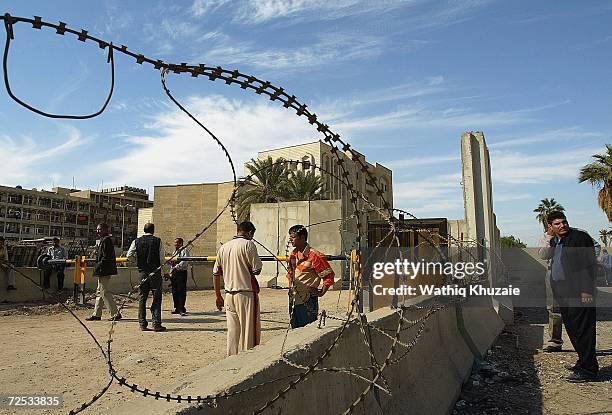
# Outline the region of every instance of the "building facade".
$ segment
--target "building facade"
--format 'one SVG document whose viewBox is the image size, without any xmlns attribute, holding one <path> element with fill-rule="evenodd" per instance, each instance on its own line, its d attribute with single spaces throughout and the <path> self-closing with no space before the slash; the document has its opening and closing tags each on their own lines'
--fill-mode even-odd
<svg viewBox="0 0 612 415">
<path fill-rule="evenodd" d="M 51 191 L 40 191 L 36 189 L 24 189 L 19 186 L 15 187 L 0 186 L 0 235 L 4 236 L 8 241 L 17 241 L 50 237 L 59 237 L 85 243 L 89 240 L 90 231 L 91 205 L 90 200 L 85 200 L 63 193 L 58 193 Z"/>
<path fill-rule="evenodd" d="M 281 158 L 293 161 L 288 164 L 289 170 L 297 170 L 312 171 L 316 174 L 322 176 L 325 186 L 323 193 L 324 199 L 341 200 L 343 212 L 353 212 L 354 208 L 350 200 L 350 193 L 341 179 L 343 175 L 343 170 L 332 150 L 331 146 L 321 141 L 313 142 L 259 152 L 257 157 L 261 160 L 270 157 L 274 160 Z M 346 153 L 340 151 L 336 153 L 342 158 L 342 164 L 349 175 L 347 179 L 357 191 L 366 196 L 369 201 L 379 208 L 383 206 L 382 198 L 376 194 L 376 189 L 371 180 L 367 178 L 366 174 L 358 170 L 357 166 Z M 370 172 L 382 191 L 382 195 L 391 209 L 393 206 L 392 170 L 378 163 L 372 164 L 366 161 L 363 154 L 358 153 L 360 158 L 368 167 Z M 358 209 L 363 210 L 364 202 L 358 200 Z"/>
<path fill-rule="evenodd" d="M 97 223 L 104 222 L 109 224 L 115 245 L 121 246 L 121 231 L 123 222 L 124 245 L 129 244 L 136 236 L 136 228 L 138 221 L 137 209 L 153 206 L 145 190 L 129 187 L 105 189 L 100 192 L 56 187 L 51 191 L 0 186 L 0 234 L 10 241 L 19 241 L 52 237 L 58 237 L 64 240 L 92 246 L 97 238 L 95 230 Z"/>
</svg>

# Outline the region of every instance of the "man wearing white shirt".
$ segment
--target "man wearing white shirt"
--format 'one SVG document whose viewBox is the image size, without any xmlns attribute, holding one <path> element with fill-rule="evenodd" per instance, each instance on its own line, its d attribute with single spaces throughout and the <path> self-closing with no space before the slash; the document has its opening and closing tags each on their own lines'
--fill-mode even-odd
<svg viewBox="0 0 612 415">
<path fill-rule="evenodd" d="M 189 253 L 187 249 L 183 247 L 183 238 L 177 237 L 174 241 L 174 245 L 175 249 L 172 256 L 177 258 L 177 264 L 172 268 L 170 272 L 172 292 L 174 307 L 172 314 L 179 314 L 182 316 L 186 315 L 187 311 L 185 307 L 187 288 L 188 263 L 185 261 L 178 261 L 182 257 L 188 257 Z"/>
<path fill-rule="evenodd" d="M 160 238 L 154 236 L 154 224 L 148 223 L 144 225 L 144 235 L 133 241 L 127 253 L 126 257 L 135 259 L 138 267 L 140 280 L 139 311 L 138 316 L 140 328 L 143 332 L 149 329 L 146 317 L 146 303 L 150 290 L 152 293 L 153 300 L 150 308 L 153 325 L 153 331 L 158 332 L 167 330 L 161 324 L 162 282 L 162 271 L 164 271 L 165 256 L 162 242 Z"/>
<path fill-rule="evenodd" d="M 252 222 L 245 221 L 238 225 L 237 234 L 233 239 L 222 245 L 218 252 L 213 269 L 216 304 L 220 312 L 225 304 L 227 323 L 227 355 L 229 356 L 254 347 L 259 344 L 261 331 L 260 310 L 258 298 L 259 286 L 255 276 L 261 272 L 262 264 L 255 244 L 252 240 L 255 232 L 255 227 Z M 220 292 L 220 277 L 224 277 L 225 301 Z"/>
</svg>

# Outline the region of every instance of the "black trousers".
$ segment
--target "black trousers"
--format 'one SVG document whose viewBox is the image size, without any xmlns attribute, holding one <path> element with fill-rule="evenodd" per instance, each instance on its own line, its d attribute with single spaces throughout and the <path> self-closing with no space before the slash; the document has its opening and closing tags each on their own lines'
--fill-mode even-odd
<svg viewBox="0 0 612 415">
<path fill-rule="evenodd" d="M 171 281 L 172 292 L 174 307 L 175 310 L 179 312 L 186 312 L 185 306 L 187 290 L 187 270 L 182 271 L 174 271 Z"/>
<path fill-rule="evenodd" d="M 568 288 L 566 282 L 553 282 L 553 290 L 555 297 L 559 304 L 561 316 L 569 338 L 574 348 L 578 355 L 578 360 L 576 364 L 580 369 L 591 374 L 597 374 L 599 369 L 598 363 L 596 357 L 596 309 L 594 305 L 584 306 L 580 304 L 580 294 L 571 292 Z"/>
<path fill-rule="evenodd" d="M 50 279 L 51 275 L 55 270 L 57 273 L 57 290 L 63 290 L 64 286 L 64 280 L 65 276 L 64 271 L 64 266 L 58 267 L 53 267 L 44 271 L 43 278 L 43 288 L 50 288 Z"/>
</svg>

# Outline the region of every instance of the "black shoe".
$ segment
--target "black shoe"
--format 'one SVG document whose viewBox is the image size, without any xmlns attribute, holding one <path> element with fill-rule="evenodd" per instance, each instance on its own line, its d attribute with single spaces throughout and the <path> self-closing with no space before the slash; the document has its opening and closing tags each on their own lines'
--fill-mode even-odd
<svg viewBox="0 0 612 415">
<path fill-rule="evenodd" d="M 87 321 L 100 321 L 101 319 L 101 317 L 95 316 L 93 315 L 84 319 Z"/>
<path fill-rule="evenodd" d="M 155 326 L 153 326 L 153 331 L 156 332 L 161 332 L 166 331 L 166 327 L 159 325 Z"/>
<path fill-rule="evenodd" d="M 141 331 L 149 331 L 149 328 L 148 330 L 147 325 L 141 325 L 139 326 Z"/>
<path fill-rule="evenodd" d="M 572 365 L 570 364 L 567 364 L 563 365 L 564 369 L 574 372 L 580 370 L 580 366 L 579 366 L 576 364 Z"/>
<path fill-rule="evenodd" d="M 17 288 L 12 285 L 8 285 L 7 287 L 7 291 L 13 290 L 17 290 L 15 289 Z"/>
<path fill-rule="evenodd" d="M 562 350 L 562 345 L 548 345 L 543 348 L 543 351 L 548 353 L 561 352 Z"/>
<path fill-rule="evenodd" d="M 577 370 L 566 378 L 567 381 L 573 383 L 581 383 L 592 382 L 597 380 L 597 375 L 595 374 L 589 373 L 582 370 Z"/>
<path fill-rule="evenodd" d="M 173 309 L 171 312 L 171 314 L 180 314 L 180 311 L 176 310 L 178 309 Z"/>
<path fill-rule="evenodd" d="M 119 313 L 114 316 L 108 319 L 110 321 L 118 321 L 122 319 L 122 315 Z"/>
</svg>

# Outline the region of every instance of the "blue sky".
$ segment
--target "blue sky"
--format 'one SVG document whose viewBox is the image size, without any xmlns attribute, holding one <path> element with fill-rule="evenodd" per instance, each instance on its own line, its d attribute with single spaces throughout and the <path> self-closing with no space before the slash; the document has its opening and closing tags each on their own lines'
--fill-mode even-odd
<svg viewBox="0 0 612 415">
<path fill-rule="evenodd" d="M 484 131 L 491 153 L 494 208 L 502 234 L 512 234 L 533 245 L 540 230 L 532 212 L 542 198 L 553 197 L 566 207 L 571 224 L 595 233 L 609 224 L 596 204 L 596 192 L 589 184 L 577 184 L 578 169 L 612 141 L 611 95 L 612 85 L 612 3 L 603 1 L 579 2 L 557 1 L 486 1 L 230 0 L 53 2 L 20 0 L 3 2 L 1 12 L 64 23 L 153 58 L 234 68 L 267 80 L 294 94 L 369 159 L 393 168 L 395 205 L 422 217 L 463 217 L 458 139 L 463 131 Z M 47 120 L 20 107 L 10 99 L 3 88 L 0 94 L 0 184 L 49 189 L 54 185 L 71 186 L 73 176 L 78 188 L 98 188 L 125 184 L 152 189 L 154 185 L 229 180 L 232 175 L 218 148 L 163 95 L 158 72 L 117 54 L 115 95 L 104 115 L 88 121 Z M 110 75 L 105 53 L 94 44 L 77 42 L 73 36 L 58 37 L 52 30 L 37 31 L 18 23 L 9 59 L 9 74 L 15 94 L 52 113 L 86 113 L 96 111 L 107 94 Z M 320 139 L 305 121 L 264 98 L 223 84 L 174 74 L 169 77 L 169 87 L 228 147 L 238 164 L 244 162 L 261 150 Z"/>
</svg>

